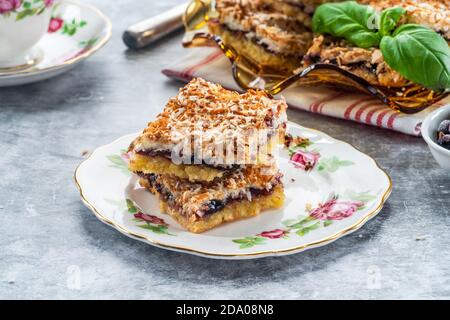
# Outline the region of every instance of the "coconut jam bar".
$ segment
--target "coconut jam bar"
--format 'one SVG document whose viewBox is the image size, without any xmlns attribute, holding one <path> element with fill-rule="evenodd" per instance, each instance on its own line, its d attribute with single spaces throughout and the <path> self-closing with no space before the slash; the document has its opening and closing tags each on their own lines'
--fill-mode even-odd
<svg viewBox="0 0 450 320">
<path fill-rule="evenodd" d="M 161 210 L 167 213 L 185 228 L 191 232 L 200 233 L 215 227 L 223 223 L 254 216 L 259 214 L 261 210 L 282 207 L 284 199 L 283 188 L 281 181 L 281 174 L 276 170 L 272 176 L 249 167 L 241 172 L 235 172 L 223 179 L 216 180 L 210 183 L 194 183 L 169 175 L 141 174 L 140 184 L 154 194 L 159 196 Z"/>
<path fill-rule="evenodd" d="M 301 58 L 306 52 L 311 43 L 313 36 L 311 29 L 312 14 L 315 7 L 315 2 L 323 1 L 281 0 L 216 0 L 216 8 L 219 18 L 210 20 L 208 27 L 212 33 L 221 37 L 225 42 L 230 44 L 239 52 L 265 68 L 285 71 L 289 73 L 300 66 Z"/>
<path fill-rule="evenodd" d="M 364 79 L 373 85 L 387 87 L 404 87 L 410 82 L 407 80 L 385 62 L 379 48 L 359 48 L 349 43 L 345 40 L 339 39 L 326 35 L 319 35 L 313 39 L 313 43 L 304 58 L 303 63 L 303 67 L 295 71 L 300 72 L 305 68 L 313 64 L 318 63 L 333 64 Z"/>
<path fill-rule="evenodd" d="M 341 39 L 328 35 L 316 35 L 303 60 L 303 66 L 294 72 L 300 72 L 305 68 L 313 64 L 320 63 L 333 64 L 364 79 L 372 85 L 383 87 L 404 87 L 411 83 L 406 79 L 397 71 L 391 68 L 385 61 L 380 49 L 375 47 L 367 48 L 360 48 L 343 39 Z M 379 12 L 387 8 L 396 7 L 403 7 L 406 11 L 405 16 L 400 20 L 399 24 L 412 23 L 424 25 L 434 30 L 445 38 L 449 43 L 450 39 L 450 1 L 444 1 L 426 0 L 422 1 L 410 0 L 359 0 L 360 3 L 369 5 Z"/>
<path fill-rule="evenodd" d="M 255 136 L 262 131 L 266 135 L 251 145 L 259 150 L 269 151 L 276 145 L 278 141 L 284 139 L 286 124 L 286 101 L 273 99 L 265 92 L 251 90 L 243 94 L 227 90 L 220 86 L 201 79 L 194 79 L 179 91 L 177 96 L 169 100 L 162 113 L 158 115 L 156 120 L 150 123 L 140 136 L 132 142 L 130 149 L 133 153 L 130 163 L 130 170 L 136 172 L 163 174 L 168 174 L 192 181 L 212 181 L 217 178 L 221 178 L 231 172 L 242 169 L 250 161 L 235 161 L 240 155 L 233 156 L 232 152 L 237 153 L 243 149 L 247 152 L 246 145 L 246 138 Z M 234 143 L 245 148 L 234 147 L 230 152 L 229 141 L 234 138 Z M 253 164 L 265 164 L 259 153 Z M 218 146 L 223 148 L 222 153 L 218 152 Z M 236 134 L 229 139 L 229 134 Z M 190 147 L 185 148 L 186 141 Z M 265 154 L 270 157 L 270 151 Z"/>
<path fill-rule="evenodd" d="M 159 197 L 162 211 L 169 214 L 190 232 L 203 232 L 226 222 L 257 215 L 261 210 L 280 207 L 284 200 L 281 178 L 272 153 L 274 146 L 285 136 L 287 104 L 282 100 L 275 100 L 263 91 L 249 91 L 243 94 L 227 90 L 218 85 L 199 79 L 194 79 L 179 91 L 178 95 L 170 99 L 163 111 L 130 145 L 130 160 L 129 169 L 140 176 L 140 184 Z"/>
<path fill-rule="evenodd" d="M 210 32 L 221 37 L 225 43 L 229 44 L 240 54 L 244 55 L 261 67 L 279 72 L 299 72 L 306 67 L 315 63 L 332 63 L 367 80 L 370 84 L 389 87 L 402 87 L 409 83 L 399 73 L 391 69 L 385 62 L 379 51 L 373 48 L 366 49 L 356 48 L 352 45 L 338 39 L 314 35 L 312 31 L 312 18 L 317 7 L 323 3 L 340 2 L 344 0 L 216 0 L 215 8 L 217 12 L 216 18 L 210 20 L 208 24 Z M 450 42 L 450 0 L 357 0 L 358 3 L 369 5 L 380 12 L 384 9 L 394 7 L 401 7 L 406 10 L 406 14 L 401 23 L 410 23 L 424 25 L 434 30 Z"/>
</svg>

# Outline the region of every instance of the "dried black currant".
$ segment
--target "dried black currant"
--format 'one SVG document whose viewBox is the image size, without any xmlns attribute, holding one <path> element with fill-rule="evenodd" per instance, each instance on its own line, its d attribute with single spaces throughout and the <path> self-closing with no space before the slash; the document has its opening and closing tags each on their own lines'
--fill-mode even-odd
<svg viewBox="0 0 450 320">
<path fill-rule="evenodd" d="M 450 134 L 446 134 L 440 133 L 439 136 L 438 140 L 438 144 L 445 148 L 450 150 Z"/>
<path fill-rule="evenodd" d="M 446 134 L 450 134 L 450 120 L 445 120 L 440 123 L 440 124 L 437 131 L 439 132 L 437 133 L 441 133 L 441 132 L 446 135 Z"/>
<path fill-rule="evenodd" d="M 204 212 L 207 216 L 207 214 L 211 214 L 220 210 L 224 208 L 225 206 L 225 205 L 224 201 L 213 199 L 208 202 L 206 210 L 204 210 Z"/>
</svg>

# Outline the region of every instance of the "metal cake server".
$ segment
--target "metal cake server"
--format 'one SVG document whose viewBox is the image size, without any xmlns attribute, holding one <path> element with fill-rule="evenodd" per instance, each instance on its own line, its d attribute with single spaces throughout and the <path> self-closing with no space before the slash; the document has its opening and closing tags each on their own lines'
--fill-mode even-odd
<svg viewBox="0 0 450 320">
<path fill-rule="evenodd" d="M 130 26 L 123 34 L 122 39 L 127 46 L 132 49 L 141 49 L 149 45 L 159 39 L 183 27 L 183 17 L 189 3 L 188 1 L 158 15 Z"/>
</svg>

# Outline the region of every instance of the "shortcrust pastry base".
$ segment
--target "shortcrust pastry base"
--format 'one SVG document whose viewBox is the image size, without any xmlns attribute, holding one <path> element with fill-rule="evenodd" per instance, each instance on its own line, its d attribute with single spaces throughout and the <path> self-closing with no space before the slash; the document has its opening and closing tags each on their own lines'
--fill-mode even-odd
<svg viewBox="0 0 450 320">
<path fill-rule="evenodd" d="M 221 170 L 202 165 L 190 164 L 175 164 L 169 159 L 162 156 L 148 156 L 139 154 L 135 154 L 129 164 L 129 170 L 135 172 L 140 172 L 145 174 L 172 175 L 182 179 L 186 179 L 192 182 L 211 182 L 217 178 L 219 179 L 225 176 L 229 170 Z M 279 128 L 278 132 L 278 136 L 271 138 L 264 148 L 269 153 L 273 153 L 277 145 L 284 143 L 285 128 Z M 256 165 L 270 164 L 270 158 L 265 158 L 260 154 L 259 154 L 255 164 Z"/>
<path fill-rule="evenodd" d="M 282 207 L 285 199 L 283 186 L 281 184 L 274 187 L 274 189 L 269 195 L 253 197 L 252 201 L 244 200 L 239 200 L 228 205 L 223 209 L 212 214 L 202 218 L 195 216 L 187 217 L 182 215 L 176 210 L 172 208 L 164 201 L 160 200 L 160 208 L 162 212 L 168 214 L 182 226 L 190 232 L 195 233 L 201 233 L 214 228 L 224 223 L 235 221 L 240 219 L 253 217 L 259 215 L 262 210 L 273 209 Z M 154 194 L 157 193 L 149 185 L 146 179 L 140 179 L 140 184 Z"/>
<path fill-rule="evenodd" d="M 192 182 L 204 181 L 209 182 L 213 181 L 216 178 L 221 178 L 227 171 L 219 170 L 213 168 L 200 165 L 186 165 L 182 164 L 176 165 L 170 159 L 160 156 L 147 156 L 136 154 L 129 164 L 129 170 L 136 172 L 141 172 L 147 174 L 153 173 L 157 174 L 174 175 L 181 179 L 187 179 Z"/>
<path fill-rule="evenodd" d="M 271 69 L 284 72 L 287 74 L 291 74 L 295 70 L 301 66 L 301 58 L 292 58 L 284 56 L 283 55 L 269 52 L 266 49 L 243 36 L 237 36 L 217 23 L 210 23 L 209 28 L 210 32 L 220 37 L 225 43 L 230 44 L 238 53 L 243 54 L 248 57 L 262 67 L 267 69 Z"/>
</svg>

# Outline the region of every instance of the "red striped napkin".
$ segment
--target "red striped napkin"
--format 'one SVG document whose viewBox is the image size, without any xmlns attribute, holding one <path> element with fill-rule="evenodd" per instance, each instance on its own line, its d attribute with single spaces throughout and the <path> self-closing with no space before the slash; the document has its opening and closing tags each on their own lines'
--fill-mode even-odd
<svg viewBox="0 0 450 320">
<path fill-rule="evenodd" d="M 309 88 L 293 87 L 285 90 L 282 94 L 291 108 L 296 108 L 329 116 L 345 119 L 393 130 L 412 135 L 419 136 L 421 124 L 426 115 L 443 105 L 450 103 L 449 98 L 419 113 L 408 115 L 393 111 L 378 100 L 368 95 L 356 93 L 338 92 L 324 88 Z M 195 48 L 186 50 L 186 55 L 162 71 L 166 76 L 184 81 L 188 81 L 195 77 L 200 77 L 210 81 L 219 83 L 229 89 L 240 90 L 232 77 L 229 60 L 217 48 Z"/>
</svg>

